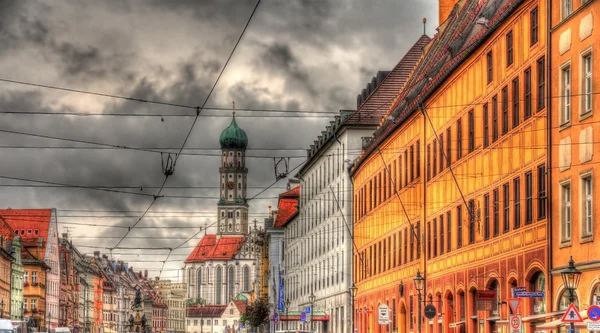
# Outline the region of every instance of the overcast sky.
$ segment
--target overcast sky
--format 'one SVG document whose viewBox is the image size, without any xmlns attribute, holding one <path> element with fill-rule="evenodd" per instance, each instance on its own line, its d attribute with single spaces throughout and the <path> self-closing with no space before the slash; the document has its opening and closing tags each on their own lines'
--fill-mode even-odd
<svg viewBox="0 0 600 333">
<path fill-rule="evenodd" d="M 249 197 L 274 182 L 273 157 L 292 157 L 290 169 L 304 161 L 305 150 L 340 109 L 355 109 L 356 96 L 378 70 L 390 70 L 423 32 L 422 17 L 428 17 L 427 34 L 433 35 L 437 26 L 437 0 L 263 0 L 216 88 L 206 106 L 230 109 L 233 100 L 238 108 L 320 111 L 322 115 L 262 112 L 238 112 L 238 123 L 249 136 L 249 191 Z M 255 6 L 255 0 L 207 1 L 186 0 L 90 1 L 0 1 L 0 78 L 192 106 L 202 105 Z M 89 226 L 84 224 L 127 226 L 135 225 L 163 181 L 160 153 L 120 149 L 79 149 L 101 146 L 32 136 L 39 135 L 127 147 L 180 148 L 194 118 L 168 115 L 194 114 L 193 110 L 0 82 L 0 199 L 4 208 L 57 208 L 59 216 L 59 233 L 68 231 L 82 253 L 110 251 L 86 246 L 113 248 L 128 229 Z M 119 247 L 181 247 L 172 253 L 162 273 L 162 278 L 178 278 L 177 270 L 203 234 L 183 245 L 184 241 L 199 231 L 198 227 L 215 223 L 218 191 L 219 133 L 229 124 L 231 111 L 206 110 L 196 123 L 186 145 L 184 152 L 197 155 L 182 155 L 162 194 L 181 198 L 158 198 L 148 213 L 136 226 L 193 226 L 197 229 L 133 229 Z M 130 262 L 137 270 L 147 268 L 151 276 L 157 275 L 169 250 L 113 250 L 113 257 Z M 251 219 L 263 220 L 287 182 L 283 180 L 251 202 Z M 128 113 L 165 115 L 150 117 L 79 116 L 6 114 L 10 112 Z M 73 188 L 39 187 L 43 183 L 19 181 L 10 178 L 83 186 L 102 186 L 148 196 Z M 145 239 L 139 237 L 159 237 L 163 239 Z M 19 184 L 37 187 L 6 186 Z M 58 149 L 40 147 L 71 147 Z"/>
</svg>

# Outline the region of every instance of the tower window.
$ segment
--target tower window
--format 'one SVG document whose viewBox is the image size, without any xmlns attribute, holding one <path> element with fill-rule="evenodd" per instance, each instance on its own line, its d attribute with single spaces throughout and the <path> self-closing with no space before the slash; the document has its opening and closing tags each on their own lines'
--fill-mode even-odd
<svg viewBox="0 0 600 333">
<path fill-rule="evenodd" d="M 237 210 L 236 215 L 239 219 L 240 215 L 240 212 L 238 211 Z"/>
<path fill-rule="evenodd" d="M 232 211 L 228 211 L 228 218 L 233 218 L 233 212 Z"/>
</svg>

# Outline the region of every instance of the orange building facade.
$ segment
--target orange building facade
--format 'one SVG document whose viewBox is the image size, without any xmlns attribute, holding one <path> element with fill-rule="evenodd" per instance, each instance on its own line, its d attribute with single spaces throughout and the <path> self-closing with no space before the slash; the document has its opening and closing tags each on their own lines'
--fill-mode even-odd
<svg viewBox="0 0 600 333">
<path fill-rule="evenodd" d="M 93 330 L 92 332 L 102 333 L 103 325 L 103 279 L 101 275 L 102 274 L 98 274 L 93 276 L 94 299 L 93 308 L 93 325 L 92 323 Z"/>
<path fill-rule="evenodd" d="M 354 261 L 355 279 L 358 290 L 355 300 L 355 325 L 359 333 L 410 332 L 508 332 L 509 300 L 518 289 L 530 292 L 543 292 L 544 297 L 522 298 L 517 313 L 522 314 L 524 333 L 533 332 L 551 317 L 548 294 L 548 228 L 546 121 L 547 93 L 546 32 L 546 1 L 496 1 L 462 0 L 454 7 L 425 51 L 411 78 L 353 169 L 354 189 L 354 230 L 357 249 Z M 378 306 L 386 303 L 390 311 L 390 322 L 386 326 L 378 323 Z M 426 279 L 420 302 L 413 280 L 418 273 Z M 435 307 L 432 318 L 419 317 L 419 307 L 423 310 L 426 305 Z"/>
<path fill-rule="evenodd" d="M 586 309 L 591 305 L 600 303 L 600 265 L 597 242 L 600 237 L 600 228 L 595 226 L 600 214 L 600 206 L 596 197 L 600 192 L 598 184 L 599 171 L 598 136 L 600 132 L 600 115 L 596 109 L 599 102 L 597 94 L 600 84 L 600 62 L 596 61 L 600 52 L 600 3 L 596 1 L 577 0 L 573 1 L 555 0 L 551 13 L 551 34 L 550 63 L 552 86 L 551 114 L 549 121 L 552 129 L 551 136 L 551 196 L 552 200 L 551 213 L 552 293 L 552 311 L 564 311 L 570 303 L 570 293 L 565 287 L 560 274 L 572 257 L 576 268 L 582 272 L 580 283 L 575 293 L 574 303 L 587 321 Z M 567 332 L 567 328 L 556 320 L 547 328 Z M 582 329 L 586 327 L 585 322 L 575 326 Z"/>
</svg>

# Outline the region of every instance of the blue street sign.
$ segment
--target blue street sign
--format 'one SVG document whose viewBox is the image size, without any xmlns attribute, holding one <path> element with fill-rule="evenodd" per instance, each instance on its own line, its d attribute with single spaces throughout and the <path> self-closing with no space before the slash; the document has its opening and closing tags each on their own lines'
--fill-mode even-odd
<svg viewBox="0 0 600 333">
<path fill-rule="evenodd" d="M 512 289 L 514 290 L 512 291 L 517 292 L 524 292 L 526 291 L 526 287 L 516 287 Z"/>
<path fill-rule="evenodd" d="M 593 305 L 589 307 L 587 312 L 588 316 L 591 321 L 595 322 L 600 320 L 600 307 L 596 305 Z"/>
<path fill-rule="evenodd" d="M 305 312 L 301 312 L 300 318 L 301 322 L 306 322 L 306 314 Z"/>
<path fill-rule="evenodd" d="M 514 295 L 515 297 L 526 298 L 543 298 L 544 296 L 544 292 L 515 292 Z"/>
<path fill-rule="evenodd" d="M 304 311 L 308 314 L 312 313 L 311 312 L 311 307 L 306 307 L 306 311 Z"/>
</svg>

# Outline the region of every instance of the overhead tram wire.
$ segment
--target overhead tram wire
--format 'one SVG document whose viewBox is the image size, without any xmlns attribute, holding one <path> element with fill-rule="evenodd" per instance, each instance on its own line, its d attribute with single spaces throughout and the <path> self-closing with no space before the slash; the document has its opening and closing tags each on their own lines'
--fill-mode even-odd
<svg viewBox="0 0 600 333">
<path fill-rule="evenodd" d="M 235 44 L 214 83 L 201 106 L 196 107 L 196 115 L 185 138 L 177 155 L 175 155 L 172 166 L 174 171 L 180 156 L 197 122 L 201 112 L 206 105 L 232 57 L 247 29 L 259 5 L 261 0 L 258 0 Z M 114 248 L 118 247 L 131 231 L 144 217 L 152 207 L 161 193 L 168 179 L 169 174 L 165 174 L 165 177 L 160 189 L 159 189 L 148 207 L 138 220 L 113 247 Z"/>
<path fill-rule="evenodd" d="M 179 114 L 169 113 L 165 114 L 151 113 L 122 113 L 82 112 L 63 112 L 41 111 L 8 111 L 0 110 L 0 114 L 23 115 L 65 116 L 90 117 L 96 117 L 100 116 L 107 117 L 155 117 L 159 118 L 176 117 L 195 117 L 195 114 Z M 281 115 L 266 114 L 238 115 L 241 118 L 331 118 L 332 115 L 338 115 L 340 112 L 330 111 L 305 111 L 299 110 L 253 109 L 241 109 L 247 112 L 278 113 L 284 113 Z M 222 114 L 203 114 L 198 117 L 209 118 L 224 118 L 229 116 Z M 226 110 L 223 108 L 205 108 L 202 110 Z M 236 108 L 236 111 L 240 110 Z"/>
</svg>

